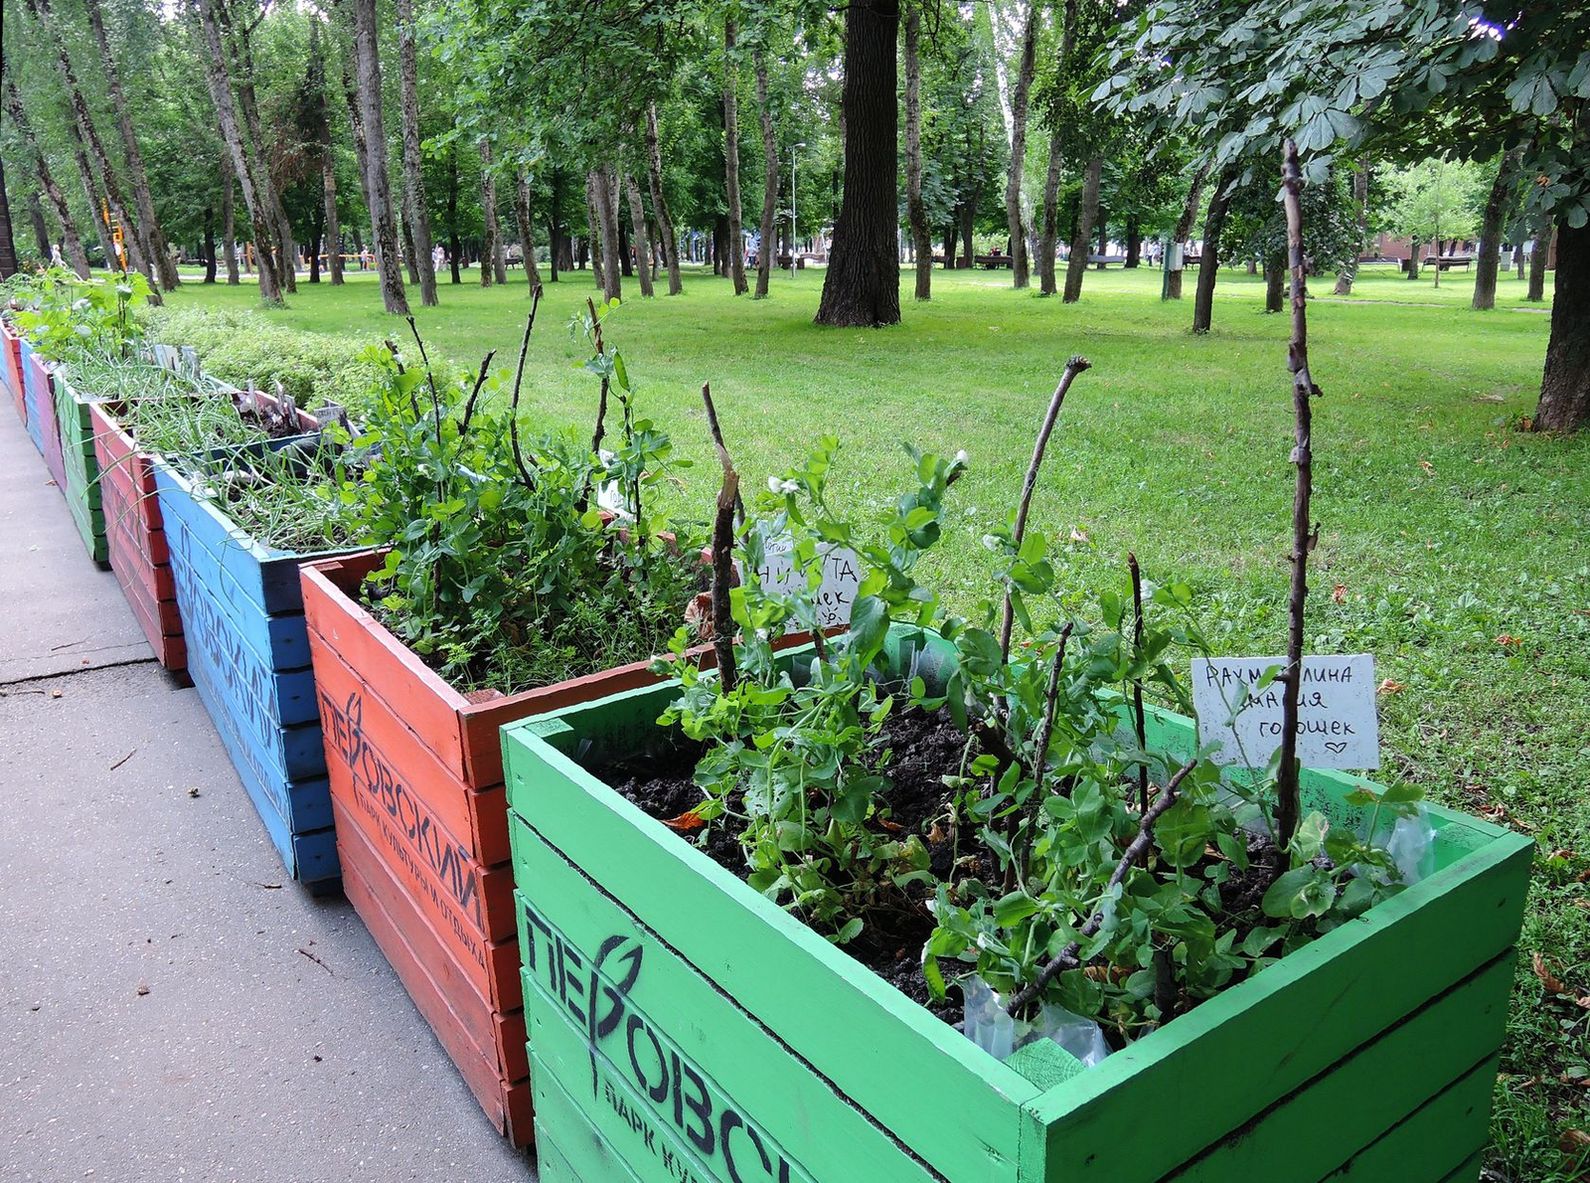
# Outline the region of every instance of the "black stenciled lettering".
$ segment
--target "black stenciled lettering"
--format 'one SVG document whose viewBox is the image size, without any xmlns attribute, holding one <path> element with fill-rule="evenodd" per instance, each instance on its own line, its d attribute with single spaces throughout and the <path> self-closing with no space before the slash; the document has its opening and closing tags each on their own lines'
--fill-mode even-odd
<svg viewBox="0 0 1590 1183">
<path fill-rule="evenodd" d="M 678 1067 L 695 1095 L 683 1098 L 683 1105 L 700 1125 L 681 1126 L 687 1137 L 704 1156 L 712 1156 L 716 1146 L 716 1135 L 712 1119 L 713 1109 L 712 1099 L 703 1078 L 688 1061 L 678 1061 Z M 683 1093 L 679 1086 L 681 1082 L 676 1080 L 676 1090 Z"/>
<path fill-rule="evenodd" d="M 772 1164 L 767 1154 L 761 1138 L 753 1128 L 745 1124 L 739 1113 L 733 1107 L 725 1107 L 719 1121 L 719 1141 L 722 1148 L 722 1154 L 732 1183 L 745 1183 L 735 1157 L 731 1135 L 737 1129 L 743 1129 L 750 1140 L 760 1160 L 763 1173 L 771 1176 Z"/>
<path fill-rule="evenodd" d="M 636 1083 L 643 1089 L 654 1103 L 661 1103 L 668 1094 L 670 1077 L 663 1047 L 651 1027 L 641 1015 L 631 1013 L 626 1024 L 626 1040 L 630 1062 Z M 657 1062 L 659 1076 L 657 1082 L 653 1084 L 637 1053 L 636 1039 L 637 1033 L 644 1034 L 649 1042 Z"/>
</svg>

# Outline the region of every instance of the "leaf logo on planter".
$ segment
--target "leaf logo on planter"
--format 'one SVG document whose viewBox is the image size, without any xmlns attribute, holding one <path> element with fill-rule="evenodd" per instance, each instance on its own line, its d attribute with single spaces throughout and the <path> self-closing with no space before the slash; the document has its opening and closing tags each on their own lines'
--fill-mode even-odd
<svg viewBox="0 0 1590 1183">
<path fill-rule="evenodd" d="M 766 1130 L 749 1118 L 634 1001 L 644 964 L 645 946 L 635 935 L 615 933 L 604 938 L 593 955 L 586 954 L 521 896 L 525 922 L 521 953 L 526 974 L 539 995 L 559 1009 L 584 1033 L 590 1053 L 593 1102 L 608 1107 L 639 1141 L 635 1152 L 651 1155 L 674 1180 L 720 1180 L 724 1183 L 813 1183 L 811 1176 L 790 1160 Z"/>
<path fill-rule="evenodd" d="M 332 746 L 349 771 L 357 802 L 380 823 L 379 830 L 400 861 L 410 862 L 407 852 L 399 848 L 390 832 L 393 826 L 407 839 L 436 880 L 442 884 L 450 903 L 466 913 L 478 931 L 473 938 L 460 934 L 471 941 L 471 949 L 485 930 L 478 876 L 468 848 L 452 838 L 393 769 L 381 752 L 365 735 L 362 726 L 364 705 L 362 692 L 354 689 L 340 707 L 325 689 L 320 689 L 321 714 Z"/>
</svg>

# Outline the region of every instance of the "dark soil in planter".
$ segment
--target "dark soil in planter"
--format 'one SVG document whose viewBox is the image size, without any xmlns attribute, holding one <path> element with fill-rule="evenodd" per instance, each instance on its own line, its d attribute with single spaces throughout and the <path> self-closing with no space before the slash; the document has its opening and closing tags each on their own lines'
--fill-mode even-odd
<svg viewBox="0 0 1590 1183">
<path fill-rule="evenodd" d="M 949 835 L 944 824 L 953 794 L 941 778 L 958 773 L 981 750 L 974 739 L 968 751 L 967 738 L 942 710 L 934 714 L 911 708 L 892 715 L 883 728 L 881 747 L 891 748 L 894 756 L 884 770 L 892 785 L 875 823 L 892 833 L 917 834 L 928 848 L 934 878 L 947 881 L 958 863 L 957 879 L 981 879 L 997 898 L 1002 876 L 994 856 L 972 835 Z M 733 825 L 690 826 L 689 812 L 705 799 L 692 774 L 705 746 L 684 741 L 649 757 L 611 764 L 596 770 L 613 789 L 654 818 L 664 822 L 730 872 L 744 880 L 750 871 Z M 927 885 L 915 885 L 898 906 L 869 912 L 863 933 L 842 948 L 845 952 L 945 1022 L 958 1022 L 962 1016 L 961 992 L 951 983 L 946 1001 L 934 1002 L 922 972 L 921 950 L 936 924 L 926 905 L 933 894 Z M 1263 918 L 1258 905 L 1273 878 L 1274 845 L 1266 838 L 1251 838 L 1247 871 L 1234 870 L 1221 892 L 1227 915 L 1238 920 L 1238 941 Z M 1106 1031 L 1113 1045 L 1121 1046 L 1118 1032 Z M 1135 793 L 1135 785 L 1122 785 L 1122 793 Z"/>
</svg>

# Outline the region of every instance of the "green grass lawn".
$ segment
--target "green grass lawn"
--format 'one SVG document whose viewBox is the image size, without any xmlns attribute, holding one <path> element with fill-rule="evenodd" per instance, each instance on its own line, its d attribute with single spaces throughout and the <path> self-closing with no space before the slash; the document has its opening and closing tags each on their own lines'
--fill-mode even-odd
<svg viewBox="0 0 1590 1183">
<path fill-rule="evenodd" d="M 1537 952 L 1562 982 L 1590 995 L 1590 988 L 1590 654 L 1590 438 L 1538 438 L 1513 428 L 1534 407 L 1549 323 L 1545 315 L 1468 310 L 1472 274 L 1407 282 L 1388 268 L 1364 276 L 1351 300 L 1310 306 L 1312 370 L 1325 395 L 1315 404 L 1315 513 L 1323 528 L 1312 568 L 1309 632 L 1315 652 L 1374 652 L 1381 675 L 1402 688 L 1382 695 L 1384 777 L 1415 780 L 1437 800 L 1508 823 L 1538 841 L 1539 859 L 1494 1126 L 1496 1178 L 1541 1183 L 1582 1178 L 1556 1145 L 1566 1128 L 1590 1129 L 1590 1011 L 1547 993 L 1527 962 Z M 689 273 L 682 297 L 626 301 L 607 329 L 641 385 L 643 406 L 697 462 L 682 498 L 701 517 L 717 483 L 697 391 L 710 380 L 730 447 L 747 481 L 758 485 L 831 430 L 844 440 L 836 485 L 868 516 L 907 483 L 903 443 L 972 456 L 972 474 L 955 490 L 960 522 L 939 551 L 933 573 L 959 607 L 970 610 L 987 589 L 982 533 L 1012 510 L 1039 417 L 1067 356 L 1082 352 L 1095 363 L 1069 396 L 1034 505 L 1034 526 L 1052 535 L 1075 592 L 1124 579 L 1125 552 L 1135 549 L 1150 578 L 1193 584 L 1206 628 L 1221 652 L 1258 655 L 1284 651 L 1286 562 L 1293 481 L 1286 317 L 1264 315 L 1262 282 L 1237 271 L 1223 271 L 1211 335 L 1190 336 L 1191 301 L 1161 303 L 1157 272 L 1090 272 L 1082 302 L 1071 306 L 1010 290 L 1008 273 L 936 273 L 931 304 L 911 303 L 908 272 L 903 325 L 886 330 L 823 330 L 812 325 L 823 273 L 776 277 L 770 300 L 734 299 L 725 280 Z M 549 423 L 589 424 L 596 392 L 566 322 L 594 289 L 583 271 L 548 287 L 528 364 L 525 406 Z M 515 356 L 528 297 L 521 273 L 508 287 L 442 286 L 440 308 L 416 310 L 430 347 L 468 365 L 492 347 L 502 362 Z M 309 330 L 397 340 L 404 326 L 384 316 L 370 275 L 338 288 L 305 285 L 273 319 Z M 187 285 L 171 303 L 253 306 L 255 288 Z M 1524 307 L 1522 281 L 1502 279 L 1499 308 Z"/>
</svg>

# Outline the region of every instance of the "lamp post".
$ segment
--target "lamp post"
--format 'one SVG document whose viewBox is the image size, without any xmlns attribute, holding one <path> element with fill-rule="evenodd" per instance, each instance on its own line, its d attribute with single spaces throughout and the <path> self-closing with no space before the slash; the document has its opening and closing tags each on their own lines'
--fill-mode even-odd
<svg viewBox="0 0 1590 1183">
<path fill-rule="evenodd" d="M 805 146 L 803 142 L 791 145 L 791 274 L 793 279 L 796 274 L 797 260 L 796 256 L 798 235 L 796 170 L 798 149 Z"/>
</svg>

